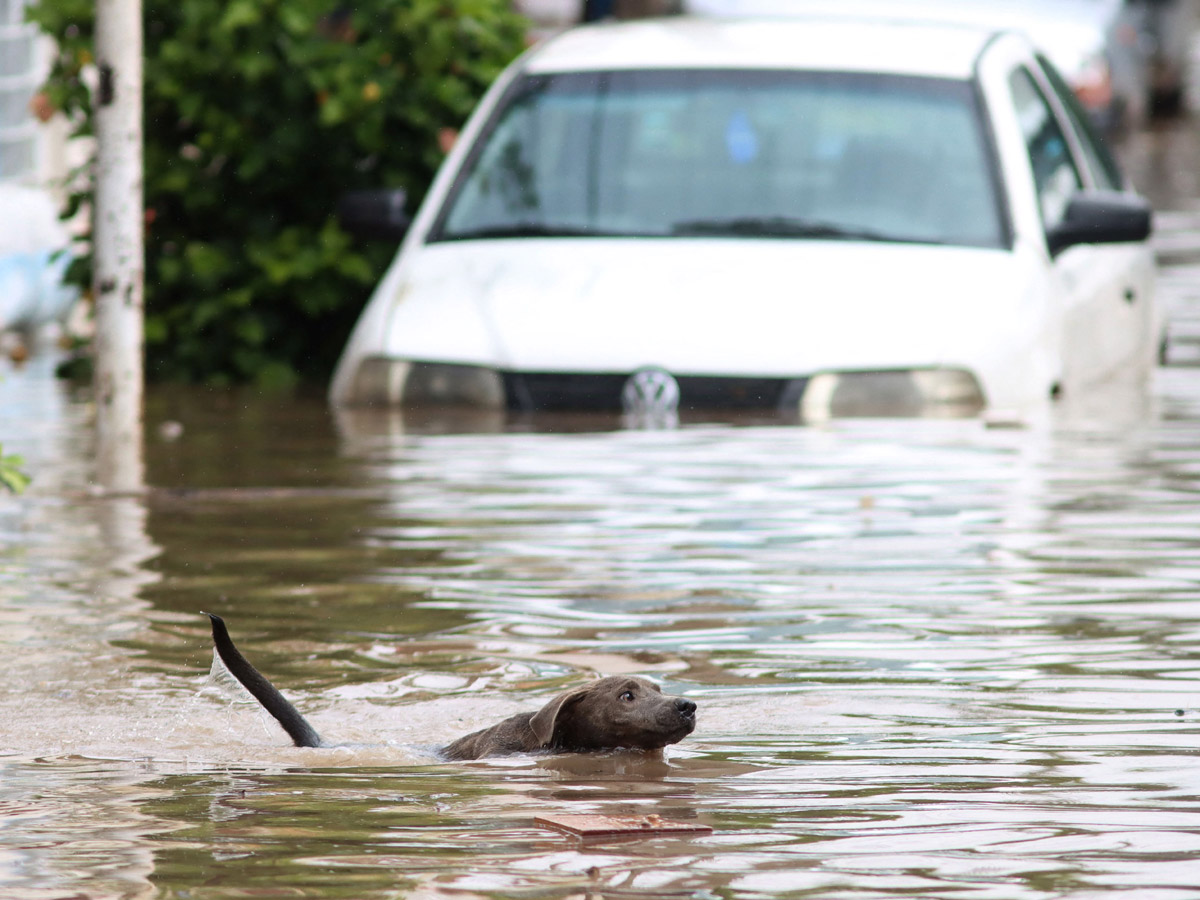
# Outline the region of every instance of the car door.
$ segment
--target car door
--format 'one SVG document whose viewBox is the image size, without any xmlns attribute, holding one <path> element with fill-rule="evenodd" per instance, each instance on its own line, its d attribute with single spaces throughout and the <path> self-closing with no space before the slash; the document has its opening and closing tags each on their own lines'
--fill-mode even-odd
<svg viewBox="0 0 1200 900">
<path fill-rule="evenodd" d="M 1115 277 L 1111 287 L 1123 303 L 1106 303 L 1107 309 L 1112 315 L 1111 327 L 1115 332 L 1112 356 L 1122 372 L 1133 372 L 1144 375 L 1156 363 L 1162 339 L 1162 321 L 1156 298 L 1156 268 L 1153 250 L 1148 241 L 1132 244 L 1113 244 L 1091 248 L 1112 267 Z M 1073 145 L 1087 188 L 1091 190 L 1124 192 L 1130 189 L 1116 161 L 1092 126 L 1091 121 L 1062 77 L 1044 57 L 1038 56 L 1038 74 L 1043 79 L 1049 95 L 1065 120 L 1064 128 Z"/>
<path fill-rule="evenodd" d="M 1147 367 L 1153 293 L 1153 264 L 1149 249 L 1143 244 L 1082 244 L 1049 256 L 1049 262 L 1061 305 L 1062 323 L 1063 389 L 1072 392 L 1120 375 L 1144 375 Z M 1084 191 L 1118 189 L 1120 174 L 1088 132 L 1072 120 L 1071 110 L 1055 92 L 1054 83 L 1044 64 L 1030 61 L 1013 69 L 1007 80 L 1025 143 L 1044 235 L 1061 225 L 1072 197 Z"/>
</svg>

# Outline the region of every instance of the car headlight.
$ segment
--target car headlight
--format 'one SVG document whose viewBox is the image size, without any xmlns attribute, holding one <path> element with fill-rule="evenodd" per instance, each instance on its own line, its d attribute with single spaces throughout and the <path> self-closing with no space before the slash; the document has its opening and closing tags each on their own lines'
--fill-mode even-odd
<svg viewBox="0 0 1200 900">
<path fill-rule="evenodd" d="M 498 409 L 506 404 L 503 380 L 499 373 L 489 368 L 456 364 L 415 362 L 382 357 L 372 357 L 364 360 L 356 373 L 351 395 L 352 405 L 457 406 Z"/>
<path fill-rule="evenodd" d="M 925 369 L 820 373 L 810 378 L 800 399 L 801 418 L 810 421 L 839 417 L 971 416 L 981 412 L 987 403 L 976 376 L 967 370 L 954 368 L 930 368 Z"/>
</svg>

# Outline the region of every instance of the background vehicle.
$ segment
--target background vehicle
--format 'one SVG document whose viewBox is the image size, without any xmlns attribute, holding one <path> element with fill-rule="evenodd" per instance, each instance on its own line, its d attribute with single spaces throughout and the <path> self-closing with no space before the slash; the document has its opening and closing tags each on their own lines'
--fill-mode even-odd
<svg viewBox="0 0 1200 900">
<path fill-rule="evenodd" d="M 1190 0 L 1126 0 L 1122 12 L 1122 28 L 1136 35 L 1140 61 L 1145 74 L 1142 80 L 1146 88 L 1146 98 L 1152 112 L 1177 113 L 1184 104 L 1190 69 L 1190 60 L 1196 25 L 1196 8 Z"/>
</svg>

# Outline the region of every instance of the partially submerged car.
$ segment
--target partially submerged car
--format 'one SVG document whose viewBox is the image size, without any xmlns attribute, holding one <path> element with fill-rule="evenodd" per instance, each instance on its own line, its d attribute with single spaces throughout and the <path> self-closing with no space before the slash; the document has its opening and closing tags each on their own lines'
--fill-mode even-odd
<svg viewBox="0 0 1200 900">
<path fill-rule="evenodd" d="M 683 18 L 579 28 L 533 48 L 500 77 L 472 116 L 413 220 L 397 256 L 359 320 L 330 385 L 334 404 L 458 404 L 524 410 L 577 408 L 656 410 L 719 406 L 773 407 L 815 415 L 942 409 L 1020 408 L 1120 375 L 1142 377 L 1154 366 L 1159 336 L 1148 205 L 1130 193 L 1061 75 L 1021 35 L 971 27 L 807 21 L 720 21 Z M 373 224 L 403 222 L 395 203 L 383 202 Z"/>
</svg>

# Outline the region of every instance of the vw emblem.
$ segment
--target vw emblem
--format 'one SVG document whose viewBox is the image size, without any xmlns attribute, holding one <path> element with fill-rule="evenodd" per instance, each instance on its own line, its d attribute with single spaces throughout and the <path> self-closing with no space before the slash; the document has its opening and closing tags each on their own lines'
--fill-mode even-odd
<svg viewBox="0 0 1200 900">
<path fill-rule="evenodd" d="M 624 384 L 621 397 L 622 407 L 626 413 L 638 415 L 655 415 L 672 414 L 677 411 L 680 399 L 680 390 L 677 381 L 666 371 L 656 368 L 644 368 L 633 373 Z"/>
</svg>

